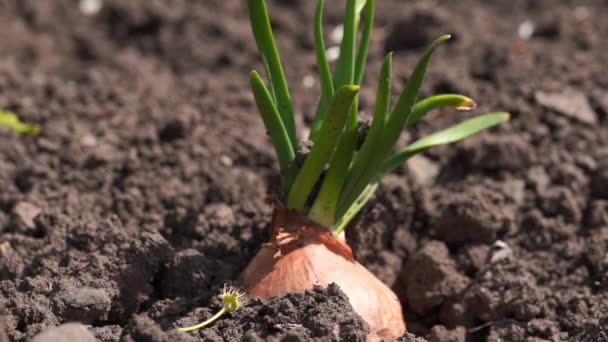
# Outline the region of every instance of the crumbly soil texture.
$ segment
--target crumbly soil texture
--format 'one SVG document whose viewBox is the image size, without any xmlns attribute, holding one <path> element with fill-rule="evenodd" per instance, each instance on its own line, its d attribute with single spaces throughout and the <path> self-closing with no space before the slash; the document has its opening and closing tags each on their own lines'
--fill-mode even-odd
<svg viewBox="0 0 608 342">
<path fill-rule="evenodd" d="M 267 196 L 280 187 L 274 154 L 248 89 L 248 73 L 252 68 L 263 69 L 249 27 L 245 2 L 241 0 L 87 0 L 0 0 L 0 107 L 16 112 L 23 120 L 42 124 L 40 136 L 21 136 L 0 128 L 0 341 L 25 341 L 43 332 L 38 340 L 51 340 L 49 336 L 80 336 L 77 340 L 126 341 L 229 341 L 364 340 L 367 329 L 336 285 L 278 297 L 265 304 L 254 298 L 248 306 L 195 333 L 178 333 L 174 328 L 205 320 L 221 307 L 217 297 L 225 283 L 233 282 L 267 238 L 272 209 Z M 377 16 L 361 98 L 361 115 L 368 119 L 373 109 L 377 75 L 384 53 L 395 51 L 393 93 L 396 98 L 424 46 L 441 34 L 452 33 L 453 39 L 436 51 L 421 95 L 456 92 L 471 96 L 480 104 L 475 113 L 502 109 L 512 113 L 512 121 L 457 145 L 431 150 L 385 178 L 379 192 L 346 233 L 356 258 L 396 292 L 403 305 L 409 333 L 402 341 L 608 341 L 608 28 L 608 5 L 597 0 L 429 1 L 377 0 Z M 312 38 L 313 0 L 273 0 L 269 7 L 301 129 L 311 122 L 319 92 Z M 434 113 L 405 133 L 400 145 L 451 124 L 472 114 Z M 344 3 L 326 1 L 327 45 L 337 46 L 332 33 L 341 20 Z"/>
</svg>

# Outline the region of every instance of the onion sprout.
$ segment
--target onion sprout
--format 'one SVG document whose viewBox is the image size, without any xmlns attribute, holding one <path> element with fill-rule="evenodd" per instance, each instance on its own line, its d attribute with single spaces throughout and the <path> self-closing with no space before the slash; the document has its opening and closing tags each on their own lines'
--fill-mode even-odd
<svg viewBox="0 0 608 342">
<path fill-rule="evenodd" d="M 318 0 L 314 16 L 313 35 L 321 88 L 320 100 L 311 126 L 309 139 L 314 145 L 300 166 L 296 160 L 297 140 L 293 107 L 281 61 L 274 39 L 264 0 L 248 0 L 252 30 L 268 77 L 270 92 L 256 72 L 252 72 L 251 84 L 257 106 L 276 151 L 282 176 L 284 193 L 287 208 L 296 210 L 329 229 L 335 234 L 339 234 L 373 195 L 383 175 L 391 171 L 414 155 L 432 147 L 456 142 L 483 130 L 507 121 L 509 117 L 508 113 L 497 112 L 478 116 L 418 140 L 401 151 L 393 151 L 401 132 L 421 119 L 430 111 L 440 108 L 452 108 L 458 110 L 470 110 L 476 107 L 474 100 L 462 95 L 446 94 L 432 96 L 417 102 L 428 64 L 436 48 L 451 37 L 447 35 L 437 38 L 424 53 L 415 67 L 397 101 L 391 109 L 390 101 L 391 85 L 392 53 L 387 54 L 381 69 L 378 83 L 375 109 L 371 126 L 360 148 L 356 149 L 357 136 L 358 92 L 363 76 L 372 32 L 375 0 L 347 0 L 339 58 L 331 70 L 326 54 L 322 25 L 324 1 Z"/>
</svg>

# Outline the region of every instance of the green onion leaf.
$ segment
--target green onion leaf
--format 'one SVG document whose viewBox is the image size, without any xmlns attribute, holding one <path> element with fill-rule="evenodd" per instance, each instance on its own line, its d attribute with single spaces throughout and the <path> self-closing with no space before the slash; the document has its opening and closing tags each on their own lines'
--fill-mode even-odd
<svg viewBox="0 0 608 342">
<path fill-rule="evenodd" d="M 496 112 L 479 116 L 466 120 L 461 123 L 441 131 L 434 133 L 419 140 L 409 145 L 398 153 L 392 156 L 385 161 L 381 170 L 381 175 L 388 173 L 400 165 L 414 155 L 427 149 L 436 146 L 448 144 L 462 140 L 483 130 L 499 124 L 508 121 L 510 116 L 509 113 L 501 112 Z"/>
<path fill-rule="evenodd" d="M 386 118 L 390 104 L 392 64 L 392 53 L 388 53 L 383 63 L 380 74 L 377 91 L 377 101 L 372 124 L 368 132 L 365 140 L 355 159 L 348 175 L 346 183 L 339 198 L 340 199 L 338 203 L 342 203 L 344 193 L 352 191 L 354 186 L 358 186 L 352 180 L 360 179 L 368 168 L 376 168 L 372 164 L 376 158 L 376 154 L 380 147 L 381 139 L 386 122 Z M 375 163 L 380 163 L 380 160 Z"/>
<path fill-rule="evenodd" d="M 314 42 L 316 53 L 318 69 L 319 69 L 320 79 L 322 94 L 312 125 L 309 139 L 314 142 L 321 126 L 329 103 L 334 94 L 334 86 L 329 65 L 327 60 L 323 34 L 322 21 L 324 1 L 323 0 L 319 0 L 317 4 L 314 22 Z"/>
<path fill-rule="evenodd" d="M 332 230 L 335 236 L 338 236 L 346 227 L 355 216 L 365 205 L 371 198 L 375 192 L 379 185 L 380 179 L 379 177 L 375 177 L 366 187 L 356 200 L 348 209 L 340 219 L 333 227 Z"/>
<path fill-rule="evenodd" d="M 287 202 L 288 207 L 299 211 L 303 210 L 307 200 L 322 172 L 325 166 L 330 159 L 341 136 L 350 111 L 355 98 L 359 90 L 358 86 L 350 85 L 346 85 L 337 89 L 328 109 L 326 117 L 320 130 L 319 135 L 312 148 L 294 182 L 289 192 Z"/>
<path fill-rule="evenodd" d="M 291 142 L 290 138 L 279 113 L 264 83 L 256 71 L 252 71 L 250 75 L 250 82 L 255 101 L 259 112 L 263 120 L 265 126 L 270 136 L 276 152 L 283 178 L 283 187 L 288 190 L 297 170 L 297 166 L 295 162 L 295 149 Z"/>
<path fill-rule="evenodd" d="M 365 0 L 359 2 L 357 10 L 359 14 L 363 9 L 363 4 L 365 7 L 365 25 L 363 29 L 359 48 L 356 60 L 355 75 L 355 84 L 361 84 L 364 72 L 365 65 L 366 63 L 368 50 L 372 32 L 373 26 L 375 7 L 375 0 Z M 360 18 L 360 15 L 357 15 L 357 18 Z"/>
<path fill-rule="evenodd" d="M 15 113 L 5 110 L 0 110 L 0 126 L 4 126 L 7 127 L 16 133 L 23 134 L 38 135 L 40 132 L 40 126 L 36 124 L 23 123 L 18 117 Z"/>
<path fill-rule="evenodd" d="M 419 140 L 410 145 L 400 152 L 388 159 L 384 164 L 381 172 L 374 176 L 354 202 L 348 208 L 332 230 L 336 236 L 340 234 L 355 216 L 371 198 L 378 187 L 382 177 L 393 170 L 414 155 L 431 147 L 448 144 L 462 140 L 483 130 L 509 120 L 509 113 L 498 112 L 479 116 L 465 121 L 455 126 L 435 133 Z"/>
<path fill-rule="evenodd" d="M 290 139 L 292 145 L 296 146 L 297 140 L 293 108 L 289 91 L 272 31 L 265 3 L 265 0 L 249 0 L 249 12 L 252 29 L 258 48 L 260 51 L 268 77 L 270 81 L 277 107 Z"/>
<path fill-rule="evenodd" d="M 342 216 L 376 174 L 381 166 L 384 159 L 388 156 L 395 145 L 403 129 L 407 124 L 411 115 L 412 109 L 425 76 L 427 66 L 433 53 L 438 46 L 450 38 L 450 35 L 444 35 L 435 40 L 425 52 L 415 67 L 390 116 L 386 124 L 376 150 L 374 151 L 372 159 L 359 177 L 348 179 L 345 188 L 346 190 L 341 197 L 338 205 L 337 220 Z"/>
<path fill-rule="evenodd" d="M 436 109 L 450 107 L 460 111 L 466 111 L 474 109 L 476 107 L 476 103 L 468 97 L 462 95 L 452 94 L 443 94 L 429 97 L 415 104 L 412 110 L 411 117 L 408 121 L 408 126 L 413 124 L 426 114 L 431 111 Z"/>
<path fill-rule="evenodd" d="M 344 22 L 344 32 L 340 48 L 340 52 L 338 60 L 336 63 L 334 74 L 334 87 L 336 88 L 342 86 L 342 85 L 353 84 L 354 80 L 355 64 L 355 52 L 357 25 L 356 27 L 357 8 L 356 10 L 358 0 L 347 0 L 346 11 Z"/>
</svg>

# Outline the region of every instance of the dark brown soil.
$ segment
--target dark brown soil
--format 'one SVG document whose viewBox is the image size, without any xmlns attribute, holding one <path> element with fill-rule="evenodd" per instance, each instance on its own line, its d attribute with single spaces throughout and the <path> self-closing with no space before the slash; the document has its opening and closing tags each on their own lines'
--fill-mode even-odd
<svg viewBox="0 0 608 342">
<path fill-rule="evenodd" d="M 40 137 L 21 137 L 0 128 L 0 340 L 25 341 L 47 327 L 78 320 L 101 341 L 230 340 L 362 340 L 367 329 L 335 286 L 277 298 L 266 304 L 254 300 L 250 306 L 193 335 L 177 333 L 172 327 L 202 321 L 220 307 L 216 296 L 225 282 L 233 281 L 265 240 L 272 209 L 265 203 L 267 190 L 278 187 L 276 161 L 248 89 L 248 70 L 261 67 L 242 0 L 105 0 L 99 14 L 83 15 L 76 0 L 0 0 L 0 106 L 43 126 Z M 438 34 L 453 33 L 455 38 L 435 55 L 423 93 L 458 92 L 472 96 L 481 105 L 478 111 L 507 110 L 514 114 L 511 122 L 459 145 L 433 150 L 386 178 L 377 196 L 347 233 L 357 259 L 400 294 L 410 332 L 405 341 L 608 341 L 608 20 L 608 6 L 600 0 L 426 1 L 378 0 L 376 27 L 362 99 L 361 111 L 370 113 L 381 58 L 387 50 L 396 50 L 394 84 L 402 85 L 425 44 Z M 316 77 L 311 31 L 314 1 L 271 1 L 270 12 L 284 60 L 301 125 L 310 121 L 319 91 L 318 82 L 307 88 L 303 78 Z M 458 121 L 452 116 L 435 115 L 410 130 L 411 139 Z M 343 5 L 330 4 L 326 19 L 329 29 L 340 22 Z M 78 326 L 68 326 L 50 333 L 80 333 Z M 530 24 L 535 28 L 528 39 L 517 38 Z"/>
</svg>

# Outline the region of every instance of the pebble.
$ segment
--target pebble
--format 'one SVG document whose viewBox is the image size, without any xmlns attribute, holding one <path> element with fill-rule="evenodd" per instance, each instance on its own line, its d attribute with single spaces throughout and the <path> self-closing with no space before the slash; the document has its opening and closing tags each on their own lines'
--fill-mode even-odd
<svg viewBox="0 0 608 342">
<path fill-rule="evenodd" d="M 81 0 L 79 3 L 79 9 L 83 15 L 94 15 L 98 13 L 101 9 L 103 6 L 103 0 Z"/>
<path fill-rule="evenodd" d="M 15 215 L 20 219 L 27 228 L 31 229 L 35 229 L 35 224 L 34 219 L 41 213 L 41 209 L 34 205 L 27 202 L 20 202 L 15 206 L 14 211 Z"/>
<path fill-rule="evenodd" d="M 340 49 L 339 46 L 331 46 L 333 47 L 329 47 L 326 51 L 326 56 L 328 60 L 328 62 L 332 62 L 337 61 L 338 58 L 340 53 Z"/>
<path fill-rule="evenodd" d="M 329 36 L 332 42 L 336 44 L 340 44 L 341 43 L 343 38 L 344 28 L 342 24 L 335 26 L 334 28 L 331 32 Z"/>
<path fill-rule="evenodd" d="M 232 167 L 233 165 L 233 161 L 230 157 L 226 155 L 221 155 L 219 159 L 221 164 L 226 167 Z"/>
<path fill-rule="evenodd" d="M 315 78 L 311 75 L 305 75 L 302 81 L 302 86 L 303 84 L 304 88 L 309 89 L 313 87 L 315 83 Z"/>
<path fill-rule="evenodd" d="M 83 135 L 80 141 L 83 146 L 88 147 L 95 147 L 97 144 L 97 139 L 92 134 L 88 133 L 84 135 Z"/>
<path fill-rule="evenodd" d="M 421 155 L 415 155 L 408 160 L 406 164 L 409 171 L 412 175 L 416 182 L 423 186 L 432 184 L 439 173 L 439 168 L 438 164 L 427 158 Z"/>
<path fill-rule="evenodd" d="M 88 330 L 85 326 L 79 323 L 68 323 L 55 327 L 47 328 L 33 338 L 30 342 L 72 342 L 76 341 L 81 342 L 97 342 L 96 338 Z"/>
<path fill-rule="evenodd" d="M 490 263 L 495 263 L 502 260 L 509 259 L 513 257 L 513 252 L 510 246 L 506 243 L 501 240 L 497 240 L 491 247 L 490 259 Z"/>
<path fill-rule="evenodd" d="M 518 26 L 518 35 L 521 39 L 528 40 L 532 37 L 533 34 L 535 29 L 534 25 L 531 21 L 527 20 L 523 22 Z"/>
<path fill-rule="evenodd" d="M 567 89 L 561 92 L 551 92 L 537 91 L 535 94 L 535 98 L 538 103 L 548 109 L 553 110 L 563 115 L 577 120 L 583 123 L 593 125 L 597 124 L 598 120 L 596 115 L 591 106 L 585 94 L 581 92 L 571 89 Z"/>
</svg>

